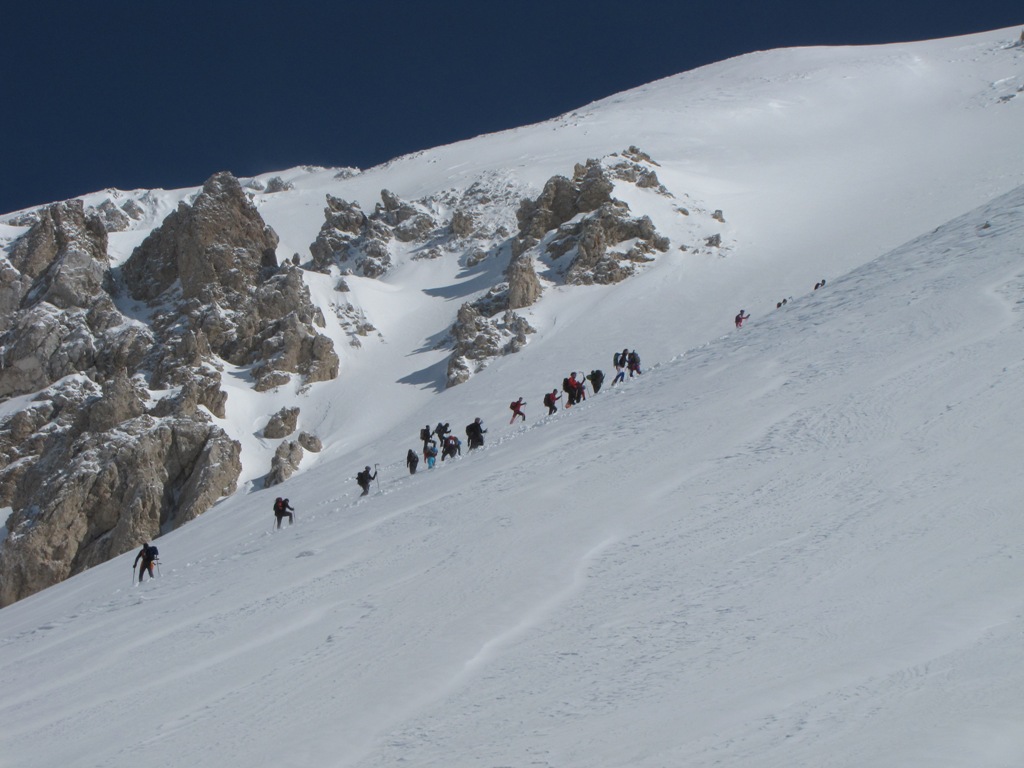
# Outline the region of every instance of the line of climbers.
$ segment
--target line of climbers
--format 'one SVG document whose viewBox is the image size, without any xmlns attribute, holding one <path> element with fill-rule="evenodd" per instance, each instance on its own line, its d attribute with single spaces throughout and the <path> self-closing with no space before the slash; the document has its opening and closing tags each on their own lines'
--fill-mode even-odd
<svg viewBox="0 0 1024 768">
<path fill-rule="evenodd" d="M 558 401 L 565 395 L 565 408 L 569 409 L 586 399 L 586 385 L 589 380 L 595 394 L 599 393 L 604 381 L 604 373 L 598 368 L 581 377 L 574 371 L 562 381 L 562 394 L 556 388 L 544 395 L 542 401 L 549 415 L 556 413 Z M 439 422 L 433 430 L 427 425 L 420 430 L 420 439 L 423 443 L 422 454 L 429 470 L 434 468 L 438 454 L 438 443 L 441 447 L 441 461 L 461 455 L 462 441 L 451 432 L 449 423 Z M 616 372 L 610 386 L 623 382 L 628 371 L 630 378 L 642 374 L 639 356 L 636 351 L 625 348 L 620 352 L 614 353 L 612 362 Z M 481 419 L 477 418 L 465 428 L 470 450 L 483 446 L 485 432 Z M 520 416 L 525 423 L 526 417 L 523 408 L 527 403 L 520 397 L 508 405 L 511 411 L 510 426 Z M 376 477 L 376 473 L 370 476 L 370 467 L 356 476 L 364 495 L 368 494 L 370 480 Z M 409 449 L 406 458 L 406 465 L 411 475 L 415 474 L 420 460 L 414 449 Z M 751 316 L 742 308 L 734 318 L 735 328 L 740 329 Z M 826 282 L 824 278 L 814 284 L 815 292 L 825 286 Z M 775 308 L 780 308 L 790 302 L 792 298 L 779 301 Z"/>
<path fill-rule="evenodd" d="M 736 329 L 742 328 L 743 324 L 751 316 L 742 309 L 741 309 L 734 319 Z M 777 302 L 776 309 L 779 309 L 786 305 L 793 300 L 792 297 L 788 297 Z M 814 290 L 816 291 L 824 287 L 827 281 L 823 278 L 814 284 Z"/>
<path fill-rule="evenodd" d="M 790 297 L 782 299 L 783 300 L 777 302 L 776 309 L 778 309 L 784 306 L 793 301 L 792 295 Z M 815 283 L 813 291 L 816 291 L 824 287 L 827 281 L 823 278 L 821 280 Z"/>
<path fill-rule="evenodd" d="M 428 469 L 435 468 L 439 444 L 441 461 L 461 455 L 462 441 L 452 433 L 450 423 L 440 422 L 432 430 L 429 424 L 420 429 L 419 438 L 422 443 L 422 455 Z M 594 394 L 599 393 L 605 378 L 603 371 L 596 369 L 585 376 L 579 376 L 575 371 L 563 380 L 562 387 L 566 397 L 566 409 L 586 400 L 586 382 L 591 382 Z M 617 373 L 611 385 L 624 380 L 627 370 L 631 378 L 642 373 L 639 354 L 627 348 L 613 355 L 613 364 Z M 484 436 L 487 432 L 479 416 L 465 428 L 469 451 L 484 446 Z M 510 426 L 519 418 L 525 423 L 526 417 L 523 407 L 528 404 L 520 397 L 508 405 L 511 411 Z M 548 409 L 548 416 L 558 411 L 557 403 L 562 397 L 557 388 L 543 396 L 543 403 Z M 415 474 L 421 459 L 414 449 L 409 449 L 406 456 L 406 465 L 411 475 Z"/>
</svg>

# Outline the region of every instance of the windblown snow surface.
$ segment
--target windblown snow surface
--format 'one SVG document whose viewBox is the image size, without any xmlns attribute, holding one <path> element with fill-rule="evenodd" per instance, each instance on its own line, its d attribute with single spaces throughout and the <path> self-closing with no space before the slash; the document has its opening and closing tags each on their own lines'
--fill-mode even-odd
<svg viewBox="0 0 1024 768">
<path fill-rule="evenodd" d="M 264 491 L 252 482 L 193 523 L 159 538 L 160 577 L 134 587 L 130 553 L 0 611 L 0 764 L 13 767 L 384 766 L 572 767 L 1019 766 L 1024 764 L 1024 547 L 1021 404 L 1024 392 L 1024 53 L 1008 30 L 958 39 L 873 48 L 783 50 L 743 57 L 631 91 L 547 123 L 426 152 L 344 180 L 305 169 L 292 173 L 295 191 L 260 200 L 261 212 L 282 236 L 281 256 L 307 248 L 321 224 L 324 191 L 352 199 L 388 188 L 409 199 L 492 172 L 533 188 L 577 162 L 636 144 L 658 161 L 661 181 L 724 211 L 733 249 L 724 256 L 673 251 L 618 287 L 551 288 L 528 316 L 539 331 L 521 353 L 497 360 L 462 386 L 440 392 L 444 355 L 426 343 L 458 309 L 460 270 L 408 262 L 383 281 L 352 280 L 352 293 L 381 333 L 345 355 L 340 380 L 269 400 L 240 388 L 230 396 L 228 423 L 255 456 L 265 416 L 291 400 L 316 417 L 326 450 L 286 484 Z M 611 369 L 611 354 L 624 346 L 638 349 L 645 373 L 548 417 L 539 400 L 571 370 Z M 488 429 L 486 447 L 410 477 L 402 463 L 421 426 L 449 420 L 458 434 L 477 415 Z M 296 525 L 271 533 L 271 502 L 285 494 L 297 510 Z M 370 496 L 360 499 L 352 477 L 365 464 L 381 466 Z M 507 402 L 523 395 L 528 421 L 509 426 Z M 314 293 L 329 301 L 329 282 L 310 276 Z M 741 306 L 753 315 L 741 331 L 730 322 Z"/>
</svg>

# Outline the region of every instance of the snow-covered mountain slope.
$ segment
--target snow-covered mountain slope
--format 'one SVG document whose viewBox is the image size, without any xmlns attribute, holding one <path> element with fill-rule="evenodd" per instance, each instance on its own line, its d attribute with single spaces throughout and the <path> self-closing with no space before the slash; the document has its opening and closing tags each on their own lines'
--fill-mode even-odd
<svg viewBox="0 0 1024 768">
<path fill-rule="evenodd" d="M 661 360 L 726 332 L 739 307 L 761 316 L 783 298 L 808 293 L 819 278 L 838 276 L 913 237 L 1024 183 L 1024 155 L 1018 139 L 1024 126 L 1024 49 L 1014 45 L 1016 29 L 950 40 L 865 48 L 784 50 L 753 54 L 673 77 L 594 104 L 559 119 L 431 150 L 355 175 L 301 170 L 280 175 L 295 189 L 261 198 L 259 210 L 281 236 L 280 254 L 305 253 L 323 219 L 324 194 L 355 200 L 370 211 L 384 188 L 411 200 L 478 183 L 536 190 L 553 174 L 571 175 L 573 164 L 638 145 L 658 163 L 657 175 L 681 205 L 691 198 L 708 210 L 723 209 L 731 249 L 726 259 L 678 251 L 688 240 L 670 206 L 654 195 L 627 197 L 636 215 L 647 214 L 672 240 L 671 251 L 640 276 L 613 287 L 550 292 L 525 316 L 540 331 L 519 360 L 499 365 L 482 382 L 464 385 L 441 406 L 434 395 L 446 354 L 430 343 L 445 331 L 460 303 L 488 286 L 454 260 L 426 265 L 411 262 L 380 281 L 351 280 L 352 299 L 382 333 L 353 353 L 339 338 L 344 361 L 340 381 L 322 386 L 333 406 L 323 422 L 309 425 L 319 433 L 345 437 L 344 446 L 330 445 L 323 456 L 361 446 L 384 425 L 406 431 L 411 414 L 429 406 L 467 419 L 510 398 L 496 392 L 494 381 L 536 399 L 548 382 L 537 381 L 537 371 L 579 366 L 580 352 L 642 345 L 647 361 Z M 386 415 L 365 405 L 369 395 L 390 402 Z"/>
<path fill-rule="evenodd" d="M 395 268 L 381 279 L 350 278 L 351 293 L 337 294 L 334 279 L 307 273 L 342 359 L 340 379 L 300 392 L 293 388 L 253 398 L 243 379 L 232 379 L 225 428 L 243 444 L 244 489 L 258 487 L 276 445 L 258 437 L 266 416 L 288 402 L 302 406 L 301 426 L 324 439 L 325 452 L 307 456 L 302 466 L 360 452 L 386 428 L 406 433 L 423 409 L 438 409 L 460 420 L 508 400 L 493 381 L 525 394 L 544 390 L 533 372 L 578 365 L 579 353 L 628 345 L 642 347 L 645 359 L 656 362 L 727 332 L 733 315 L 742 307 L 760 317 L 784 297 L 805 295 L 821 277 L 834 278 L 1024 182 L 1024 156 L 1019 139 L 1024 126 L 1024 48 L 1016 44 L 1018 30 L 1010 29 L 960 38 L 888 46 L 780 50 L 752 54 L 672 77 L 592 104 L 553 120 L 422 152 L 363 172 L 302 167 L 253 179 L 259 211 L 281 238 L 277 256 L 306 258 L 324 220 L 325 195 L 355 201 L 370 212 L 386 188 L 407 200 L 436 199 L 480 185 L 495 197 L 508 196 L 484 212 L 488 225 L 515 224 L 514 201 L 539 189 L 552 174 L 572 175 L 573 165 L 637 145 L 657 162 L 658 178 L 674 196 L 671 200 L 618 186 L 615 194 L 628 202 L 635 215 L 648 215 L 670 239 L 670 251 L 637 277 L 616 286 L 550 290 L 524 316 L 538 331 L 519 360 L 497 367 L 478 384 L 470 383 L 438 404 L 449 348 L 441 345 L 462 302 L 478 297 L 499 279 L 504 263 L 492 260 L 473 270 L 453 255 L 423 263 L 399 251 Z M 127 231 L 110 234 L 110 251 L 115 262 L 125 259 L 167 212 L 196 190 L 115 193 L 138 201 L 144 216 Z M 724 212 L 725 259 L 679 248 L 695 241 L 675 209 L 691 205 Z M 348 302 L 375 330 L 355 349 L 340 313 Z M 367 398 L 388 402 L 387 410 L 367 406 Z M 103 192 L 86 200 L 96 206 L 111 193 Z"/>
<path fill-rule="evenodd" d="M 623 93 L 556 120 L 416 154 L 358 174 L 306 168 L 277 173 L 292 189 L 255 196 L 261 213 L 281 237 L 278 258 L 307 252 L 322 222 L 326 193 L 372 207 L 384 188 L 412 201 L 479 184 L 537 191 L 549 176 L 635 144 L 651 155 L 674 199 L 724 211 L 727 254 L 678 250 L 691 235 L 664 200 L 623 188 L 635 213 L 651 215 L 673 246 L 638 275 L 614 286 L 553 287 L 526 313 L 538 332 L 521 353 L 498 359 L 462 386 L 441 392 L 447 351 L 435 347 L 461 303 L 488 288 L 495 265 L 473 272 L 451 256 L 427 262 L 404 258 L 381 280 L 352 277 L 346 296 L 377 329 L 355 349 L 333 308 L 335 278 L 306 272 L 343 361 L 338 380 L 257 395 L 231 375 L 226 427 L 243 442 L 248 486 L 181 530 L 160 538 L 162 579 L 132 588 L 127 555 L 0 611 L 0 756 L 18 766 L 223 765 L 669 765 L 1016 766 L 1024 760 L 1017 654 L 1021 627 L 1019 428 L 1024 162 L 1024 53 L 1007 30 L 957 39 L 871 48 L 790 50 L 753 54 Z M 258 435 L 268 416 L 284 404 L 302 406 L 301 426 L 323 437 L 325 449 L 279 489 L 252 493 L 271 447 Z M 541 419 L 540 398 L 572 370 L 611 369 L 611 353 L 636 347 L 649 370 L 571 411 Z M 402 463 L 421 426 L 449 420 L 456 432 L 478 415 L 489 429 L 486 449 L 409 478 Z M 143 202 L 144 219 L 110 238 L 112 257 L 121 261 L 191 190 L 122 193 Z M 298 509 L 298 525 L 272 537 L 270 503 L 280 493 Z M 358 502 L 352 476 L 366 463 L 381 465 L 380 493 Z M 528 424 L 509 428 L 507 403 L 523 395 Z M 741 332 L 730 321 L 741 306 L 754 316 Z"/>
<path fill-rule="evenodd" d="M 1021 653 L 1024 566 L 1018 462 L 1024 443 L 1015 415 L 1022 397 L 1024 187 L 701 347 L 688 349 L 570 410 L 542 419 L 532 396 L 523 427 L 489 418 L 486 448 L 409 477 L 394 447 L 369 498 L 357 498 L 346 464 L 324 462 L 287 486 L 299 522 L 272 535 L 269 502 L 263 495 L 234 497 L 161 541 L 162 575 L 138 587 L 130 586 L 132 556 L 124 556 L 0 611 L 0 741 L 6 763 L 22 766 L 420 765 L 1014 766 L 1024 760 Z M 582 363 L 596 363 L 602 349 L 578 353 Z"/>
</svg>

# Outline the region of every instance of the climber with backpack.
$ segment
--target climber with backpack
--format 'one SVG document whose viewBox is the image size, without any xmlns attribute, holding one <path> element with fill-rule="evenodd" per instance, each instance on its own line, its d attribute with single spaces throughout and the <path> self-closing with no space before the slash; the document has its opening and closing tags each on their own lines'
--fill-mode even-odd
<svg viewBox="0 0 1024 768">
<path fill-rule="evenodd" d="M 604 380 L 604 373 L 599 369 L 590 371 L 592 372 L 585 377 L 592 383 L 594 395 L 599 392 Z"/>
<path fill-rule="evenodd" d="M 471 424 L 467 425 L 466 430 L 469 450 L 484 446 L 484 434 L 488 431 L 483 428 L 481 418 L 477 417 Z"/>
<path fill-rule="evenodd" d="M 437 444 L 433 439 L 427 442 L 424 448 L 424 458 L 427 464 L 428 469 L 433 469 L 435 465 L 437 456 L 438 455 Z"/>
<path fill-rule="evenodd" d="M 611 385 L 613 387 L 616 383 L 623 382 L 625 378 L 625 370 L 627 363 L 628 352 L 625 348 L 621 353 L 617 352 L 613 354 L 613 363 L 616 373 Z"/>
<path fill-rule="evenodd" d="M 356 477 L 357 482 L 362 489 L 362 496 L 368 495 L 371 481 L 376 478 L 377 474 L 375 471 L 372 475 L 369 466 L 366 466 L 364 470 L 358 473 Z"/>
<path fill-rule="evenodd" d="M 640 367 L 640 358 L 634 349 L 629 354 L 626 360 L 626 364 L 630 374 L 630 378 L 632 378 L 634 374 L 642 374 Z"/>
<path fill-rule="evenodd" d="M 280 530 L 283 518 L 287 516 L 289 520 L 289 526 L 294 522 L 293 508 L 290 507 L 289 500 L 284 498 L 278 497 L 275 501 L 273 509 L 276 517 L 276 528 Z"/>
<path fill-rule="evenodd" d="M 450 423 L 443 423 L 439 422 L 435 428 L 434 433 L 443 447 L 447 436 L 450 432 Z"/>
<path fill-rule="evenodd" d="M 410 448 L 407 454 L 406 463 L 411 475 L 416 474 L 416 470 L 419 462 L 419 456 Z"/>
<path fill-rule="evenodd" d="M 153 569 L 154 563 L 158 561 L 159 552 L 157 546 L 145 542 L 137 555 L 133 564 L 133 572 L 141 559 L 141 566 L 139 570 L 139 583 L 142 583 L 144 579 L 144 573 L 148 571 L 151 579 L 154 577 Z"/>
<path fill-rule="evenodd" d="M 454 435 L 449 435 L 444 441 L 442 449 L 441 459 L 442 463 L 447 457 L 453 458 L 457 455 L 461 456 L 461 441 Z"/>
<path fill-rule="evenodd" d="M 517 416 L 521 417 L 525 423 L 525 415 L 522 411 L 522 407 L 526 404 L 520 396 L 517 401 L 511 402 L 509 406 L 513 413 L 512 417 L 509 423 L 513 424 Z"/>
<path fill-rule="evenodd" d="M 543 399 L 543 403 L 548 409 L 548 416 L 554 413 L 558 410 L 556 406 L 557 400 L 561 399 L 562 395 L 558 393 L 558 389 L 553 389 L 551 392 L 546 394 Z"/>
</svg>

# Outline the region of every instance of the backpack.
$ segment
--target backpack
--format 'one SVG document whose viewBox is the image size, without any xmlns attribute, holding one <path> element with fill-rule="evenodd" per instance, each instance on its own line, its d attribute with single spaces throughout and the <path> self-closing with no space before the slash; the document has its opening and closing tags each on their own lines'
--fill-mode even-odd
<svg viewBox="0 0 1024 768">
<path fill-rule="evenodd" d="M 514 401 L 509 405 L 510 409 L 514 411 L 517 410 L 517 409 L 519 405 L 518 401 Z"/>
<path fill-rule="evenodd" d="M 147 555 L 151 560 L 156 559 L 159 555 L 158 548 L 154 545 L 150 545 L 147 549 Z"/>
<path fill-rule="evenodd" d="M 568 392 L 572 392 L 572 387 L 570 381 L 568 377 L 563 379 L 563 391 Z"/>
<path fill-rule="evenodd" d="M 621 367 L 621 357 L 619 352 L 615 352 L 613 358 L 613 365 L 616 367 Z"/>
<path fill-rule="evenodd" d="M 543 403 L 546 407 L 550 407 L 552 404 L 552 396 L 550 392 L 544 395 Z"/>
<path fill-rule="evenodd" d="M 280 513 L 284 511 L 284 505 L 283 498 L 278 497 L 275 502 L 273 508 L 275 513 Z"/>
<path fill-rule="evenodd" d="M 426 441 L 430 439 L 431 432 L 430 432 L 429 428 L 425 427 L 420 430 L 420 438 L 422 441 Z"/>
</svg>

